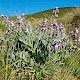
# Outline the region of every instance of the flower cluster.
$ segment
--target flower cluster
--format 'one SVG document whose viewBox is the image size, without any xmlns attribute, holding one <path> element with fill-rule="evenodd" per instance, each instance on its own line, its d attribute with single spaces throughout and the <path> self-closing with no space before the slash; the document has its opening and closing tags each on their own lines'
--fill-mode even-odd
<svg viewBox="0 0 80 80">
<path fill-rule="evenodd" d="M 54 15 L 51 16 L 54 18 L 58 18 L 59 8 L 57 7 L 53 9 L 53 11 Z"/>
<path fill-rule="evenodd" d="M 78 38 L 78 29 L 76 28 L 75 27 L 73 31 L 69 32 L 75 42 L 73 43 L 75 43 L 74 48 L 80 50 L 80 38 Z"/>
<path fill-rule="evenodd" d="M 53 75 L 57 68 L 58 71 L 58 67 L 56 66 L 62 66 L 62 62 L 64 67 L 65 65 L 65 58 L 72 50 L 73 45 L 66 34 L 66 31 L 64 25 L 62 23 L 58 23 L 56 20 L 58 19 L 58 16 L 59 10 L 57 6 L 53 11 L 52 19 L 51 20 L 47 19 L 43 19 L 42 23 L 37 26 L 33 26 L 29 24 L 31 23 L 26 23 L 24 15 L 24 13 L 18 16 L 17 17 L 15 21 L 12 20 L 8 17 L 4 15 L 1 15 L 2 18 L 4 18 L 4 24 L 6 24 L 6 32 L 4 36 L 5 48 L 2 52 L 6 53 L 4 55 L 8 57 L 6 58 L 5 56 L 7 63 L 6 61 L 6 65 L 11 65 L 9 69 L 13 68 L 12 71 L 15 69 L 16 71 L 17 69 L 20 71 L 16 72 L 17 76 L 19 76 L 21 80 L 22 79 L 20 75 L 18 74 L 21 74 L 23 72 L 25 77 L 27 77 L 25 74 L 30 75 L 28 74 L 33 74 L 33 76 L 31 77 L 36 78 L 33 80 L 43 80 L 43 77 L 46 75 Z M 76 27 L 73 32 L 72 30 L 70 33 L 72 35 L 73 35 L 78 33 L 78 29 Z M 80 37 L 76 42 L 79 46 L 80 44 Z M 29 77 L 25 80 L 29 80 L 32 78 L 28 79 Z M 53 70 L 53 66 L 55 67 Z M 12 77 L 13 75 L 9 76 Z M 50 79 L 49 79 L 47 80 L 52 80 Z M 15 61 L 15 65 L 14 63 Z M 8 70 L 10 71 L 12 70 Z M 10 79 L 12 79 L 11 77 Z M 18 79 L 17 77 L 16 79 Z M 76 46 L 75 47 L 76 49 Z M 43 68 L 45 69 L 42 69 Z M 33 77 L 34 76 L 36 77 Z"/>
<path fill-rule="evenodd" d="M 61 40 L 58 40 L 57 39 L 53 40 L 54 45 L 53 43 L 51 46 L 51 47 L 56 49 L 57 47 L 59 49 L 62 43 Z"/>
<path fill-rule="evenodd" d="M 15 29 L 12 31 L 17 32 L 19 29 L 22 33 L 22 31 L 28 32 L 28 28 L 27 25 L 24 20 L 25 20 L 24 15 L 24 13 L 20 14 L 22 15 L 17 16 L 17 19 L 14 21 L 12 20 L 8 17 L 4 15 L 1 15 L 1 17 L 5 20 L 3 22 L 6 26 L 8 29 L 12 27 Z"/>
<path fill-rule="evenodd" d="M 77 35 L 78 31 L 77 27 L 76 29 L 75 27 L 74 30 L 70 32 L 69 32 L 73 37 L 75 39 Z"/>
<path fill-rule="evenodd" d="M 69 39 L 68 36 L 66 35 L 66 31 L 64 25 L 62 23 L 55 22 L 53 20 L 48 20 L 48 19 L 43 20 L 42 23 L 37 26 L 40 27 L 41 30 L 40 31 L 45 31 L 46 32 L 46 37 L 50 38 L 50 36 L 52 36 L 52 42 L 51 42 L 51 47 L 52 49 L 59 49 L 62 48 L 62 46 L 64 46 L 63 44 L 66 43 L 65 45 L 69 42 Z M 54 20 L 56 18 L 56 15 L 55 14 L 57 14 L 58 15 L 59 11 L 58 8 L 55 8 L 53 11 L 55 17 L 53 17 Z M 75 29 L 77 31 L 77 29 Z M 65 46 L 66 47 L 66 46 Z"/>
</svg>

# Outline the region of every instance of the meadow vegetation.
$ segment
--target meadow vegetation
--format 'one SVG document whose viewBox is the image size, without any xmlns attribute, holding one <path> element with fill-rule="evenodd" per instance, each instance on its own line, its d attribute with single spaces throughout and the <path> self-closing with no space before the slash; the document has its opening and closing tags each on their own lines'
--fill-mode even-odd
<svg viewBox="0 0 80 80">
<path fill-rule="evenodd" d="M 1 33 L 0 34 L 0 80 L 80 80 L 80 31 L 80 8 L 70 8 L 60 9 L 56 8 L 54 9 L 49 11 L 38 13 L 32 15 L 28 15 L 28 16 L 23 13 L 21 15 L 13 17 L 8 17 L 4 15 L 1 15 L 0 22 Z"/>
</svg>

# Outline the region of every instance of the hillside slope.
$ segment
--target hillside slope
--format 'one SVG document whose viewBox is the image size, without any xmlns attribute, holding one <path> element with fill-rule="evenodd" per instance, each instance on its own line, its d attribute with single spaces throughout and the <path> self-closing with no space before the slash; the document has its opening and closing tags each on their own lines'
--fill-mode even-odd
<svg viewBox="0 0 80 80">
<path fill-rule="evenodd" d="M 80 26 L 79 28 L 80 24 L 80 7 L 66 7 L 64 8 L 59 8 L 60 13 L 59 14 L 58 22 L 61 22 L 65 25 L 66 29 L 67 32 L 71 31 L 73 28 L 77 26 L 80 31 Z M 25 15 L 25 19 L 30 21 L 32 24 L 34 26 L 40 23 L 41 23 L 42 20 L 46 18 L 51 19 L 51 17 L 53 14 L 53 9 L 49 9 L 51 10 L 47 10 L 33 14 L 29 15 Z M 5 27 L 6 26 L 2 25 L 2 20 L 0 17 L 0 29 L 4 31 Z M 16 19 L 16 15 L 15 17 L 14 16 L 10 17 L 11 20 L 15 20 Z M 80 34 L 80 33 L 79 32 L 79 34 Z"/>
</svg>

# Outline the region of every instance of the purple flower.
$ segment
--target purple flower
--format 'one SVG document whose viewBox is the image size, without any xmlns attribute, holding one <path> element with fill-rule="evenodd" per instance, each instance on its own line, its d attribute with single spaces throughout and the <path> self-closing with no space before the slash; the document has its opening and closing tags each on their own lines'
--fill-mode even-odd
<svg viewBox="0 0 80 80">
<path fill-rule="evenodd" d="M 21 23 L 23 22 L 23 18 L 20 14 L 17 18 L 17 21 Z"/>
<path fill-rule="evenodd" d="M 58 14 L 55 14 L 55 17 L 58 18 Z"/>
<path fill-rule="evenodd" d="M 56 31 L 55 36 L 58 36 L 58 32 L 57 33 Z"/>
<path fill-rule="evenodd" d="M 72 31 L 68 33 L 72 34 L 70 35 L 73 35 L 73 31 Z"/>
<path fill-rule="evenodd" d="M 51 23 L 50 26 L 53 26 L 55 24 Z"/>
<path fill-rule="evenodd" d="M 59 45 L 57 43 L 55 46 L 55 49 L 59 48 Z"/>
<path fill-rule="evenodd" d="M 60 47 L 62 43 L 61 40 L 56 39 L 52 41 L 55 43 L 51 45 L 52 48 L 56 48 L 55 49 Z"/>
<path fill-rule="evenodd" d="M 58 23 L 55 23 L 56 28 L 59 27 Z"/>
<path fill-rule="evenodd" d="M 57 42 L 59 40 L 56 39 L 54 40 L 53 41 L 53 42 Z"/>
<path fill-rule="evenodd" d="M 77 41 L 78 44 L 80 44 L 80 37 Z"/>
<path fill-rule="evenodd" d="M 53 44 L 52 43 L 51 48 L 55 48 L 55 44 Z"/>
<path fill-rule="evenodd" d="M 54 38 L 53 42 L 61 42 L 61 40 L 55 39 Z"/>
<path fill-rule="evenodd" d="M 59 11 L 58 7 L 57 7 L 53 9 L 53 13 L 59 13 Z"/>
<path fill-rule="evenodd" d="M 60 31 L 61 30 L 65 30 L 64 25 L 61 23 L 59 26 Z"/>
<path fill-rule="evenodd" d="M 42 31 L 46 30 L 46 27 L 42 27 L 41 30 Z"/>
<path fill-rule="evenodd" d="M 42 20 L 44 21 L 41 23 L 45 25 L 48 21 L 47 18 L 46 20 Z"/>
<path fill-rule="evenodd" d="M 13 33 L 16 33 L 16 29 L 12 30 L 15 32 Z"/>
<path fill-rule="evenodd" d="M 58 48 L 60 48 L 61 44 L 61 42 L 60 42 L 55 45 L 55 49 Z"/>
<path fill-rule="evenodd" d="M 0 16 L 6 20 L 10 19 L 5 15 L 3 14 Z"/>
<path fill-rule="evenodd" d="M 57 29 L 55 29 L 53 27 L 52 32 L 53 32 Z"/>
<path fill-rule="evenodd" d="M 78 36 L 76 35 L 78 34 L 74 34 L 74 37 Z"/>
<path fill-rule="evenodd" d="M 61 23 L 59 24 L 60 28 L 64 28 L 64 25 Z"/>
</svg>

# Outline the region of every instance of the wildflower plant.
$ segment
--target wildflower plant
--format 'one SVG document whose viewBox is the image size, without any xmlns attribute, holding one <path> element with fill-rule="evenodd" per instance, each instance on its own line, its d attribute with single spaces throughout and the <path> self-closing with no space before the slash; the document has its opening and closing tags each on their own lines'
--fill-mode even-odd
<svg viewBox="0 0 80 80">
<path fill-rule="evenodd" d="M 45 77 L 49 79 L 50 79 L 50 75 L 51 77 L 56 71 L 56 70 L 60 68 L 62 64 L 64 64 L 65 59 L 72 51 L 73 46 L 72 42 L 71 42 L 66 34 L 66 31 L 64 25 L 61 23 L 59 23 L 56 21 L 58 18 L 59 9 L 57 8 L 56 7 L 53 11 L 53 13 L 52 20 L 44 19 L 40 25 L 33 27 L 30 23 L 30 21 L 29 21 L 26 23 L 23 13 L 17 17 L 16 21 L 14 21 L 10 20 L 7 16 L 3 15 L 2 14 L 2 18 L 4 18 L 4 24 L 6 24 L 6 28 L 5 33 L 3 40 L 4 46 L 3 45 L 0 51 L 0 55 L 3 56 L 3 64 L 4 64 L 0 71 L 0 74 L 3 76 L 1 77 L 0 75 L 1 80 L 4 79 L 9 80 L 13 79 L 14 80 L 22 79 L 22 80 L 26 79 L 31 80 L 41 80 Z M 79 44 L 79 39 L 78 42 Z"/>
</svg>

